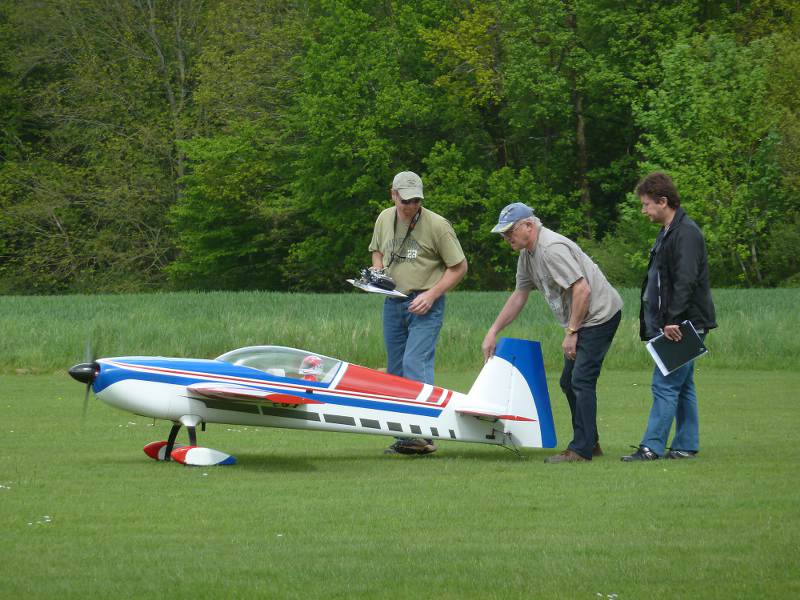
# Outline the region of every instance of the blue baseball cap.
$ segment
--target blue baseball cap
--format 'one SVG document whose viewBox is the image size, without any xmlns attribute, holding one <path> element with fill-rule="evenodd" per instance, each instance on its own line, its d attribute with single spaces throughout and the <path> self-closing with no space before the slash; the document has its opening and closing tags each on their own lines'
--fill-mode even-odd
<svg viewBox="0 0 800 600">
<path fill-rule="evenodd" d="M 532 209 L 523 203 L 517 202 L 508 205 L 501 210 L 497 225 L 490 231 L 493 233 L 504 233 L 514 225 L 519 220 L 531 217 L 535 214 Z"/>
</svg>

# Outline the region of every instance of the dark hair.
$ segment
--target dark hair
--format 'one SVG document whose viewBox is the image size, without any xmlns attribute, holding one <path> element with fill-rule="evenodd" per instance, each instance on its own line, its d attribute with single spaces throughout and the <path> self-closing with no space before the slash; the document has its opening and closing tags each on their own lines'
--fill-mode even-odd
<svg viewBox="0 0 800 600">
<path fill-rule="evenodd" d="M 639 197 L 646 195 L 650 196 L 653 200 L 657 201 L 662 197 L 667 198 L 667 205 L 672 208 L 678 208 L 680 205 L 680 198 L 675 185 L 671 178 L 666 174 L 662 172 L 653 172 L 643 178 L 636 187 L 635 192 Z"/>
</svg>

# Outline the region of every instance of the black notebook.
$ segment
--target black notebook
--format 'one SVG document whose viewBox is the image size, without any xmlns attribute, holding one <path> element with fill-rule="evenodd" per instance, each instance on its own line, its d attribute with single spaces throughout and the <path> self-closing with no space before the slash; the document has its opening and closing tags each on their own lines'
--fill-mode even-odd
<svg viewBox="0 0 800 600">
<path fill-rule="evenodd" d="M 647 344 L 647 348 L 661 372 L 665 376 L 693 360 L 707 353 L 708 351 L 699 335 L 690 321 L 685 319 L 680 325 L 682 336 L 681 341 L 675 342 L 666 338 L 663 333 L 650 340 Z"/>
</svg>

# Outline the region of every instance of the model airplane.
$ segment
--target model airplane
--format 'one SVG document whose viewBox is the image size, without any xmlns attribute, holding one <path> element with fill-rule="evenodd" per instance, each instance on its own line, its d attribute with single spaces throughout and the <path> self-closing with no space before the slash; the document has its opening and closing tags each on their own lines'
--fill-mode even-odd
<svg viewBox="0 0 800 600">
<path fill-rule="evenodd" d="M 152 357 L 103 358 L 76 365 L 69 370 L 71 376 L 93 390 L 96 396 L 110 405 L 146 417 L 171 421 L 173 425 L 167 440 L 150 443 L 143 450 L 151 458 L 201 466 L 236 463 L 233 456 L 197 445 L 197 427 L 213 423 L 364 433 L 390 436 L 487 443 L 514 448 L 555 448 L 556 438 L 539 343 L 504 337 L 497 346 L 496 355 L 487 362 L 467 395 L 297 349 L 275 346 L 256 346 L 233 350 L 213 360 Z M 189 446 L 175 445 L 181 425 L 188 429 Z"/>
</svg>

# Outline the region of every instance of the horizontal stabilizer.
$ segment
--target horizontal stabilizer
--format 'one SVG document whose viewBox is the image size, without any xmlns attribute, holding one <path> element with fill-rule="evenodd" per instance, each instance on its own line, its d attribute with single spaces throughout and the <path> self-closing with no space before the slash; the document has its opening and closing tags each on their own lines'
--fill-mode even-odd
<svg viewBox="0 0 800 600">
<path fill-rule="evenodd" d="M 456 409 L 455 412 L 459 414 L 469 415 L 482 418 L 489 418 L 497 420 L 525 421 L 532 422 L 536 420 L 536 419 L 515 415 L 503 414 L 499 411 L 491 411 L 484 408 L 471 408 L 465 407 Z"/>
<path fill-rule="evenodd" d="M 261 389 L 234 385 L 203 383 L 198 383 L 187 386 L 187 389 L 191 392 L 209 398 L 217 399 L 240 400 L 262 400 L 274 403 L 291 405 L 310 404 L 321 404 L 322 402 L 308 398 L 284 393 L 279 393 Z"/>
</svg>

